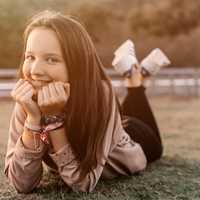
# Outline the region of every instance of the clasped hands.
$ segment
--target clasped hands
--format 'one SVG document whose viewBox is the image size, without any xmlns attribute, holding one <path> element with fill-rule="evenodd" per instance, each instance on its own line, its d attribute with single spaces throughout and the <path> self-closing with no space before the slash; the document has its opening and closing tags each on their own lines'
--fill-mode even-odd
<svg viewBox="0 0 200 200">
<path fill-rule="evenodd" d="M 43 115 L 58 115 L 62 113 L 63 113 L 66 104 L 70 95 L 70 84 L 68 83 L 64 83 L 59 81 L 57 82 L 52 82 L 48 83 L 36 91 L 32 84 L 28 81 L 24 79 L 20 79 L 16 84 L 11 93 L 11 95 L 15 101 L 19 103 L 24 109 L 27 115 L 27 119 L 30 123 L 35 124 L 39 124 L 41 119 L 42 114 Z M 37 96 L 36 100 L 32 99 L 35 94 Z"/>
</svg>

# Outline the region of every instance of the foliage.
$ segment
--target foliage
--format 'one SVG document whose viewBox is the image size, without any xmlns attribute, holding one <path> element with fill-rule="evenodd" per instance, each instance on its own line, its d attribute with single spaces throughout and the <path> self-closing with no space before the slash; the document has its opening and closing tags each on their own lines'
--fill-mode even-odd
<svg viewBox="0 0 200 200">
<path fill-rule="evenodd" d="M 133 31 L 138 31 L 142 29 L 148 33 L 160 36 L 166 35 L 171 36 L 175 36 L 182 33 L 188 33 L 199 25 L 200 11 L 199 13 L 200 7 L 200 2 L 195 0 L 169 0 L 167 1 L 156 1 L 158 2 L 153 4 L 151 3 L 147 3 L 140 6 L 132 9 L 129 14 L 130 25 Z"/>
<path fill-rule="evenodd" d="M 173 64 L 177 66 L 194 65 L 198 66 L 200 62 L 200 58 L 198 54 L 200 49 L 199 38 L 200 27 L 199 23 L 200 13 L 200 1 L 192 0 L 167 0 L 163 1 L 155 0 L 128 0 L 124 1 L 118 0 L 66 0 L 61 0 L 57 1 L 51 0 L 45 0 L 41 1 L 35 0 L 19 0 L 15 1 L 11 0 L 0 0 L 0 68 L 11 67 L 17 67 L 21 56 L 22 42 L 22 35 L 28 18 L 39 11 L 47 9 L 59 11 L 65 14 L 72 14 L 83 23 L 91 36 L 103 61 L 105 66 L 110 66 L 113 58 L 113 52 L 119 44 L 128 38 L 132 38 L 137 45 L 139 57 L 144 57 L 151 49 L 156 47 L 165 48 L 168 55 L 172 58 Z M 182 48 L 179 51 L 180 45 L 187 46 L 187 49 Z"/>
</svg>

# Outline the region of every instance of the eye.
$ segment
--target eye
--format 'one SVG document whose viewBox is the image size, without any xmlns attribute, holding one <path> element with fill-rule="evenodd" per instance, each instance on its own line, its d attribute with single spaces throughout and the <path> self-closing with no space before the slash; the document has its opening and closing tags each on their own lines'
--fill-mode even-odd
<svg viewBox="0 0 200 200">
<path fill-rule="evenodd" d="M 34 56 L 30 55 L 26 55 L 28 56 L 25 56 L 25 60 L 27 61 L 31 61 L 34 60 Z"/>
<path fill-rule="evenodd" d="M 55 64 L 60 61 L 56 58 L 52 57 L 49 57 L 46 59 L 49 64 Z"/>
</svg>

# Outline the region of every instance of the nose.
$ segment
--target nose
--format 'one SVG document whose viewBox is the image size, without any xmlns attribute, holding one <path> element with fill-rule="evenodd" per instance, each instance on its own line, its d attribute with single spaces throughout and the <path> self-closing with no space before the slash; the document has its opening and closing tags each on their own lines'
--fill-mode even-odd
<svg viewBox="0 0 200 200">
<path fill-rule="evenodd" d="M 37 76 L 40 75 L 38 76 L 43 75 L 43 72 L 41 62 L 38 60 L 36 60 L 32 63 L 30 72 L 32 76 Z"/>
</svg>

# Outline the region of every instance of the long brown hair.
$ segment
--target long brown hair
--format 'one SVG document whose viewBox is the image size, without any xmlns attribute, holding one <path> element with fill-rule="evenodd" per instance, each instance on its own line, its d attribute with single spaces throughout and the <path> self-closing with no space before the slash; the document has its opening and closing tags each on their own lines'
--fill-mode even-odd
<svg viewBox="0 0 200 200">
<path fill-rule="evenodd" d="M 114 96 L 112 91 L 112 87 L 109 79 L 103 70 L 103 66 L 97 54 L 96 50 L 90 37 L 84 27 L 70 16 L 65 16 L 59 13 L 50 11 L 43 11 L 32 18 L 28 24 L 24 33 L 24 52 L 25 50 L 28 36 L 33 29 L 37 27 L 45 27 L 54 30 L 56 33 L 62 48 L 62 52 L 65 60 L 69 77 L 70 89 L 70 95 L 66 107 L 66 112 L 67 116 L 65 125 L 67 137 L 74 153 L 80 164 L 81 175 L 80 176 L 80 181 L 88 172 L 99 164 L 103 154 L 102 146 L 107 127 L 111 116 L 113 100 Z M 22 56 L 21 67 L 24 60 Z M 105 85 L 108 92 L 105 93 Z"/>
</svg>

